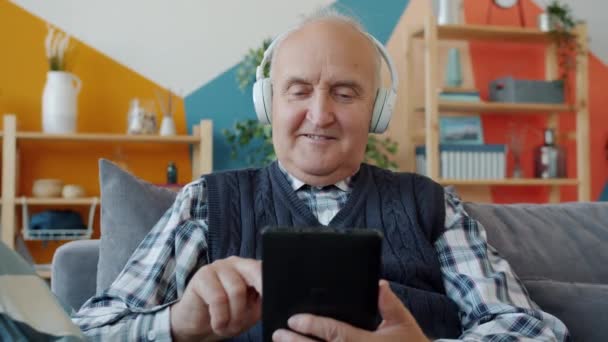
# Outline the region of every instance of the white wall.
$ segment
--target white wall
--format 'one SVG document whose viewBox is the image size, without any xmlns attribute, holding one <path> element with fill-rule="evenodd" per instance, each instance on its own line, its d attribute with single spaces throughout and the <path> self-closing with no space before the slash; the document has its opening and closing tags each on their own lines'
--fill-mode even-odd
<svg viewBox="0 0 608 342">
<path fill-rule="evenodd" d="M 286 29 L 301 16 L 333 2 L 329 0 L 288 1 L 284 0 L 143 0 L 135 1 L 113 0 L 94 1 L 54 0 L 47 1 L 33 0 L 12 0 L 16 4 L 69 33 L 85 43 L 161 86 L 169 88 L 184 97 L 240 61 L 249 48 L 259 46 L 262 40 Z"/>
</svg>

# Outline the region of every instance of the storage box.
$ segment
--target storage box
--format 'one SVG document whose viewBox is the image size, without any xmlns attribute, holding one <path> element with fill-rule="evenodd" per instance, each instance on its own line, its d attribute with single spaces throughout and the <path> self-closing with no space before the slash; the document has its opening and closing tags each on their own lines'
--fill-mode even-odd
<svg viewBox="0 0 608 342">
<path fill-rule="evenodd" d="M 475 145 L 442 145 L 439 146 L 440 160 L 440 177 L 446 179 L 472 180 L 489 179 L 504 179 L 506 167 L 506 145 L 495 144 Z M 416 160 L 416 173 L 426 175 L 426 153 L 425 146 L 419 146 L 415 148 Z"/>
<path fill-rule="evenodd" d="M 503 77 L 491 82 L 490 85 L 489 97 L 491 101 L 501 102 L 522 103 L 564 103 L 564 90 L 563 81 L 519 80 L 512 77 Z"/>
</svg>

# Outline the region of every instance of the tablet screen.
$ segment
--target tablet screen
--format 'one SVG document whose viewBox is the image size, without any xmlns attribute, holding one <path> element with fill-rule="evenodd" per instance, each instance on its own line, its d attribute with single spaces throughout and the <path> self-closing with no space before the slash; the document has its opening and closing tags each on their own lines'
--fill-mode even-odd
<svg viewBox="0 0 608 342">
<path fill-rule="evenodd" d="M 374 330 L 380 321 L 377 308 L 379 275 L 380 277 L 382 234 L 372 229 L 351 229 L 340 231 L 326 227 L 314 228 L 295 228 L 273 227 L 264 230 L 262 240 L 262 261 L 263 283 L 262 306 L 264 341 L 271 341 L 272 333 L 281 328 L 287 329 L 287 320 L 293 315 L 299 313 L 309 313 L 333 318 L 363 329 Z"/>
</svg>

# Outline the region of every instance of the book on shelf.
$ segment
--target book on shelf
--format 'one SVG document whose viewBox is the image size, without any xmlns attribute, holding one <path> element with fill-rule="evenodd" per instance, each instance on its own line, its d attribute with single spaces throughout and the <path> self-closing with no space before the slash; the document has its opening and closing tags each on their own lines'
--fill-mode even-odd
<svg viewBox="0 0 608 342">
<path fill-rule="evenodd" d="M 479 93 L 480 92 L 474 91 L 470 92 L 461 92 L 457 93 L 449 92 L 441 92 L 439 95 L 439 99 L 442 100 L 452 101 L 467 102 L 480 102 L 481 100 Z"/>
<path fill-rule="evenodd" d="M 477 114 L 463 114 L 459 116 L 442 116 L 440 113 L 439 122 L 440 127 L 439 131 L 441 144 L 483 144 L 483 130 L 480 116 Z M 439 96 L 440 100 L 445 100 L 457 102 L 481 102 L 479 92 L 475 91 L 469 91 L 467 92 L 442 92 Z"/>
<path fill-rule="evenodd" d="M 440 177 L 444 179 L 474 180 L 483 179 L 504 179 L 506 166 L 506 145 L 498 144 L 486 144 L 480 145 L 476 144 L 464 145 L 459 144 L 455 145 L 439 144 L 440 173 Z M 426 150 L 425 146 L 418 146 L 415 151 L 416 159 L 416 172 L 423 175 L 427 175 L 426 164 Z"/>
</svg>

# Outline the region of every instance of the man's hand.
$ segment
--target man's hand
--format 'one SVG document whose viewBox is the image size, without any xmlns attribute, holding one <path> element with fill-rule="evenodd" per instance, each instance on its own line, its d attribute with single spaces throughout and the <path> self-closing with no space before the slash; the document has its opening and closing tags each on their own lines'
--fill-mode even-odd
<svg viewBox="0 0 608 342">
<path fill-rule="evenodd" d="M 311 335 L 326 341 L 386 342 L 399 341 L 417 342 L 428 341 L 412 315 L 403 305 L 399 299 L 390 289 L 388 282 L 382 280 L 380 284 L 379 299 L 379 310 L 383 321 L 376 331 L 372 332 L 366 331 L 332 319 L 306 314 L 295 315 L 287 321 L 290 328 L 302 334 Z M 277 330 L 273 335 L 273 342 L 313 342 L 313 340 L 287 330 Z"/>
<path fill-rule="evenodd" d="M 262 286 L 260 261 L 235 257 L 228 258 L 216 261 L 199 269 L 194 275 L 188 284 L 182 299 L 171 306 L 170 313 L 171 331 L 173 339 L 177 341 L 202 340 L 209 341 L 223 339 L 237 335 L 253 326 L 261 318 L 261 300 Z"/>
</svg>

